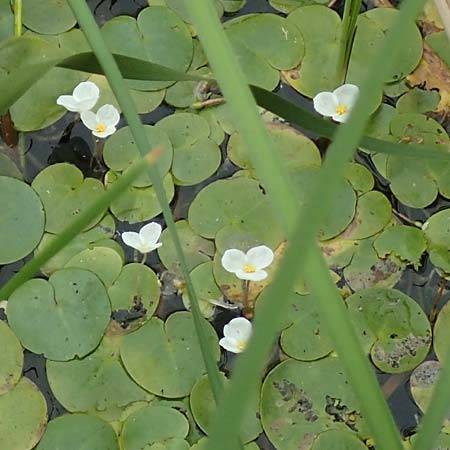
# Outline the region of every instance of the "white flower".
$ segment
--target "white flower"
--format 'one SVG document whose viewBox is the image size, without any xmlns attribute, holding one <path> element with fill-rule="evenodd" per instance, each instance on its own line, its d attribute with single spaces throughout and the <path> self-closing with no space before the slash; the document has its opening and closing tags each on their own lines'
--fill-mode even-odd
<svg viewBox="0 0 450 450">
<path fill-rule="evenodd" d="M 270 265 L 274 258 L 274 252 L 268 247 L 263 245 L 252 248 L 246 253 L 236 249 L 229 249 L 224 252 L 221 262 L 224 269 L 235 274 L 241 280 L 260 281 L 266 278 L 268 274 L 264 269 Z"/>
<path fill-rule="evenodd" d="M 113 105 L 107 104 L 99 108 L 99 110 L 95 113 L 91 111 L 85 111 L 81 112 L 81 119 L 84 125 L 91 130 L 93 135 L 100 138 L 104 138 L 112 134 L 116 131 L 116 126 L 120 119 L 120 115 L 117 109 Z"/>
<path fill-rule="evenodd" d="M 316 95 L 313 100 L 315 110 L 322 115 L 326 117 L 332 117 L 332 119 L 338 122 L 344 122 L 347 120 L 352 108 L 356 102 L 359 94 L 359 90 L 358 86 L 351 84 L 344 84 L 336 89 L 332 92 L 322 92 Z"/>
<path fill-rule="evenodd" d="M 135 232 L 122 232 L 122 239 L 125 244 L 133 248 L 138 250 L 140 253 L 145 254 L 150 252 L 162 246 L 162 243 L 158 243 L 161 234 L 162 228 L 159 224 L 155 222 L 151 222 L 140 229 L 139 233 Z"/>
<path fill-rule="evenodd" d="M 73 95 L 62 95 L 58 97 L 56 103 L 66 108 L 67 110 L 80 113 L 92 109 L 98 101 L 100 93 L 99 89 L 96 84 L 88 81 L 89 82 L 82 82 L 76 86 L 72 94 Z"/>
<path fill-rule="evenodd" d="M 233 318 L 228 324 L 227 323 L 224 327 L 223 331 L 224 337 L 220 339 L 219 344 L 226 350 L 233 353 L 240 353 L 244 351 L 251 336 L 252 332 L 252 325 L 250 321 L 243 317 Z"/>
</svg>

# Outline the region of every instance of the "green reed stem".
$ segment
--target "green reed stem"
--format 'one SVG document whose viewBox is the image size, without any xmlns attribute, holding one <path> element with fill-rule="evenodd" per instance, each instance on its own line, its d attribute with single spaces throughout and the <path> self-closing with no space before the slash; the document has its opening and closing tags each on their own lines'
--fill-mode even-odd
<svg viewBox="0 0 450 450">
<path fill-rule="evenodd" d="M 346 350 L 357 345 L 352 326 L 340 297 L 331 286 L 327 269 L 314 245 L 318 228 L 328 209 L 334 192 L 343 176 L 347 162 L 351 157 L 362 135 L 370 115 L 368 98 L 381 90 L 385 79 L 402 44 L 401 38 L 408 21 L 414 19 L 425 0 L 410 0 L 404 4 L 403 10 L 393 25 L 383 48 L 367 71 L 371 76 L 361 87 L 361 95 L 348 124 L 339 129 L 318 178 L 314 195 L 302 214 L 293 233 L 289 233 L 288 247 L 272 284 L 268 288 L 268 298 L 276 298 L 277 302 L 266 302 L 256 316 L 253 336 L 246 351 L 239 359 L 234 370 L 231 383 L 216 415 L 210 435 L 210 448 L 214 450 L 233 450 L 232 444 L 242 419 L 243 406 L 249 400 L 252 386 L 257 384 L 278 328 L 278 318 L 286 307 L 287 295 L 300 269 L 306 269 L 307 280 L 323 297 L 319 303 L 320 311 L 326 321 L 336 348 L 360 401 L 362 411 L 380 450 L 401 450 L 402 446 L 398 431 L 369 364 L 361 349 L 351 353 Z M 280 217 L 287 230 L 291 231 L 296 208 L 287 180 L 270 147 L 267 135 L 257 114 L 255 103 L 251 96 L 233 52 L 210 1 L 200 0 L 190 0 L 188 7 L 208 58 L 227 101 L 233 113 L 256 170 L 277 212 L 281 211 Z M 334 316 L 327 311 L 329 303 L 333 303 L 332 309 Z M 338 332 L 345 328 L 345 333 Z"/>
<path fill-rule="evenodd" d="M 61 234 L 57 236 L 30 261 L 0 289 L 0 299 L 5 300 L 19 287 L 37 273 L 43 265 L 79 234 L 98 216 L 98 212 L 105 209 L 126 189 L 130 186 L 137 177 L 147 169 L 149 161 L 144 158 L 131 166 L 128 172 L 118 179 L 101 197 L 96 200 L 81 214 L 67 226 Z"/>
<path fill-rule="evenodd" d="M 347 71 L 354 37 L 356 30 L 356 24 L 361 5 L 361 0 L 346 0 L 345 3 L 342 22 L 340 44 L 338 60 L 338 71 L 342 84 L 345 80 Z"/>
<path fill-rule="evenodd" d="M 144 156 L 150 147 L 145 130 L 125 82 L 114 58 L 109 50 L 85 0 L 67 0 L 85 36 L 97 58 L 105 74 L 129 126 L 139 151 Z M 218 400 L 222 387 L 222 383 L 212 347 L 206 333 L 206 323 L 201 313 L 198 298 L 191 280 L 188 267 L 172 215 L 161 177 L 156 166 L 150 165 L 147 170 L 153 185 L 178 256 L 189 296 L 194 323 L 203 357 L 214 396 Z"/>
<path fill-rule="evenodd" d="M 22 0 L 14 0 L 14 36 L 21 36 L 22 34 Z"/>
</svg>

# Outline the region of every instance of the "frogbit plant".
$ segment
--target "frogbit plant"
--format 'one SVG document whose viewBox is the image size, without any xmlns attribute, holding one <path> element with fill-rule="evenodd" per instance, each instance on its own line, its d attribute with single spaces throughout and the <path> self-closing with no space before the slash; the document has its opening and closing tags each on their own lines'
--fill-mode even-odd
<svg viewBox="0 0 450 450">
<path fill-rule="evenodd" d="M 93 135 L 100 138 L 105 138 L 115 133 L 117 125 L 120 119 L 120 113 L 113 105 L 105 104 L 95 113 L 92 111 L 83 111 L 80 116 L 83 123 L 87 128 L 91 130 Z"/>
<path fill-rule="evenodd" d="M 162 229 L 161 225 L 155 222 L 152 222 L 145 225 L 141 228 L 139 232 L 122 232 L 122 238 L 123 242 L 128 246 L 133 248 L 137 250 L 145 256 L 142 261 L 144 264 L 147 254 L 158 248 L 162 246 L 162 243 L 158 242 L 161 235 Z"/>
<path fill-rule="evenodd" d="M 358 86 L 351 84 L 344 84 L 336 89 L 332 92 L 327 92 L 327 91 L 318 93 L 313 99 L 314 108 L 317 112 L 325 117 L 331 117 L 334 121 L 341 122 L 346 122 L 350 114 L 352 108 L 356 102 L 359 94 L 359 90 Z"/>
<path fill-rule="evenodd" d="M 247 319 L 243 317 L 233 318 L 228 324 L 227 323 L 224 327 L 223 331 L 224 337 L 220 339 L 219 344 L 226 350 L 233 353 L 240 353 L 244 351 L 251 336 L 252 332 L 252 323 Z"/>
<path fill-rule="evenodd" d="M 92 82 L 86 81 L 78 84 L 73 91 L 72 95 L 62 95 L 58 97 L 56 103 L 61 106 L 67 109 L 68 111 L 80 113 L 91 110 L 96 104 L 99 98 L 100 91 L 97 85 Z"/>
<path fill-rule="evenodd" d="M 268 277 L 268 273 L 264 270 L 273 262 L 274 254 L 270 248 L 264 245 L 250 248 L 246 253 L 237 249 L 229 249 L 224 252 L 221 261 L 223 268 L 229 272 L 234 273 L 239 279 L 243 280 L 243 311 L 245 316 L 251 318 L 253 315 L 253 305 L 249 301 L 249 285 L 251 281 L 261 281 Z"/>
</svg>

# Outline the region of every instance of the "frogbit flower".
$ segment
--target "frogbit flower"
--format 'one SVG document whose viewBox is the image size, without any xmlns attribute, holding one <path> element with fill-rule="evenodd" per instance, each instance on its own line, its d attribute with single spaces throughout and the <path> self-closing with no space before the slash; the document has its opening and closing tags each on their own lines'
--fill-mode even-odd
<svg viewBox="0 0 450 450">
<path fill-rule="evenodd" d="M 140 253 L 145 254 L 150 252 L 162 246 L 158 241 L 160 237 L 162 229 L 161 225 L 155 222 L 150 222 L 152 223 L 147 224 L 140 229 L 139 233 L 135 232 L 122 232 L 122 239 L 125 244 L 139 251 Z"/>
<path fill-rule="evenodd" d="M 264 269 L 270 265 L 274 258 L 274 252 L 268 247 L 263 245 L 252 248 L 245 253 L 237 249 L 229 249 L 224 252 L 221 262 L 224 269 L 236 275 L 239 279 L 253 281 L 260 281 L 266 278 L 268 274 Z"/>
<path fill-rule="evenodd" d="M 83 111 L 80 116 L 83 123 L 87 128 L 91 130 L 93 135 L 101 138 L 105 138 L 116 131 L 116 126 L 121 118 L 118 110 L 113 105 L 105 104 L 95 113 L 91 111 Z"/>
<path fill-rule="evenodd" d="M 332 119 L 338 122 L 344 122 L 347 120 L 352 108 L 357 100 L 359 94 L 359 90 L 358 86 L 351 84 L 344 84 L 336 89 L 332 92 L 321 92 L 316 95 L 313 100 L 315 110 L 322 115 L 326 117 L 332 117 Z"/>
<path fill-rule="evenodd" d="M 244 317 L 233 318 L 228 324 L 227 323 L 224 327 L 223 331 L 224 337 L 220 339 L 219 344 L 226 350 L 233 353 L 240 353 L 244 351 L 251 336 L 252 332 L 252 323 Z"/>
<path fill-rule="evenodd" d="M 59 105 L 65 107 L 68 111 L 81 113 L 92 109 L 98 101 L 100 93 L 99 89 L 95 83 L 87 81 L 79 83 L 75 88 L 72 95 L 63 95 L 59 96 L 56 102 Z"/>
</svg>

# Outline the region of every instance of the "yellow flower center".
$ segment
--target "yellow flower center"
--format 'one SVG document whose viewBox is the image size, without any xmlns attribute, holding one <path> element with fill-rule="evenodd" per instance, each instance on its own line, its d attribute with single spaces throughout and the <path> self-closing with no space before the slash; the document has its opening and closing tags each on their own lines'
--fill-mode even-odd
<svg viewBox="0 0 450 450">
<path fill-rule="evenodd" d="M 239 341 L 236 346 L 239 351 L 241 352 L 245 350 L 247 343 L 243 341 Z"/>
<path fill-rule="evenodd" d="M 245 265 L 243 270 L 244 270 L 245 273 L 255 273 L 256 271 L 256 269 L 254 265 L 248 264 L 249 265 Z"/>
<path fill-rule="evenodd" d="M 348 109 L 346 106 L 341 104 L 336 107 L 336 113 L 340 115 L 342 115 L 346 113 Z"/>
<path fill-rule="evenodd" d="M 107 128 L 105 124 L 101 123 L 100 123 L 96 126 L 95 131 L 100 132 L 105 132 Z"/>
</svg>

